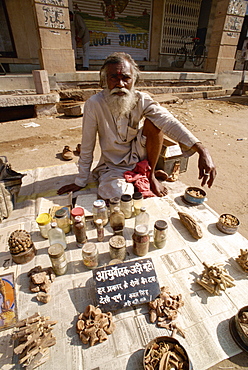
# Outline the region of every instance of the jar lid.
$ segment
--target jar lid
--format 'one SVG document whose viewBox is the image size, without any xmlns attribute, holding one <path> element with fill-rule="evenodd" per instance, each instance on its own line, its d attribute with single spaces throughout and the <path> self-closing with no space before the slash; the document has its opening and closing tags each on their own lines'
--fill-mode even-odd
<svg viewBox="0 0 248 370">
<path fill-rule="evenodd" d="M 122 248 L 126 246 L 125 238 L 122 236 L 117 235 L 112 237 L 109 240 L 109 244 L 112 248 L 116 248 L 117 249 Z"/>
<path fill-rule="evenodd" d="M 64 252 L 64 248 L 61 244 L 57 243 L 53 244 L 48 248 L 48 253 L 50 257 L 54 258 L 58 258 L 62 256 Z"/>
<path fill-rule="evenodd" d="M 140 209 L 141 212 L 146 212 L 146 207 L 142 206 Z"/>
<path fill-rule="evenodd" d="M 96 243 L 91 242 L 87 242 L 87 244 L 86 242 L 82 248 L 82 253 L 85 255 L 91 256 L 96 254 L 97 252 L 97 248 L 95 244 Z"/>
<path fill-rule="evenodd" d="M 103 224 L 103 220 L 100 218 L 95 220 L 95 224 L 98 226 L 101 226 Z"/>
<path fill-rule="evenodd" d="M 126 202 L 128 202 L 132 200 L 132 196 L 129 194 L 123 194 L 121 197 L 121 201 Z"/>
<path fill-rule="evenodd" d="M 168 225 L 166 221 L 162 220 L 157 220 L 154 225 L 155 228 L 159 230 L 164 230 L 168 228 Z"/>
<path fill-rule="evenodd" d="M 76 223 L 81 222 L 82 218 L 81 216 L 75 216 L 75 219 L 74 219 Z"/>
<path fill-rule="evenodd" d="M 132 198 L 133 196 L 133 200 L 139 200 L 143 198 L 143 196 L 141 192 L 134 192 Z"/>
<path fill-rule="evenodd" d="M 84 209 L 81 207 L 76 207 L 71 210 L 71 214 L 73 217 L 80 216 L 84 216 Z"/>
<path fill-rule="evenodd" d="M 140 224 L 142 225 L 137 225 L 135 228 L 135 233 L 138 235 L 144 235 L 148 234 L 148 226 L 146 225 Z"/>
<path fill-rule="evenodd" d="M 96 199 L 93 203 L 93 206 L 97 208 L 102 208 L 106 206 L 106 204 L 104 200 L 100 199 L 97 200 Z"/>
<path fill-rule="evenodd" d="M 56 228 L 57 227 L 57 223 L 58 222 L 55 221 L 51 222 L 51 226 L 52 228 Z"/>
<path fill-rule="evenodd" d="M 36 219 L 36 223 L 37 221 L 38 225 L 42 226 L 47 224 L 51 222 L 52 219 L 50 214 L 48 213 L 43 213 L 39 215 L 38 216 Z"/>
<path fill-rule="evenodd" d="M 55 213 L 55 217 L 60 218 L 65 217 L 67 214 L 67 209 L 65 208 L 62 208 L 58 209 Z"/>
<path fill-rule="evenodd" d="M 120 202 L 120 198 L 118 197 L 113 197 L 109 199 L 109 203 L 112 204 L 118 204 Z"/>
</svg>

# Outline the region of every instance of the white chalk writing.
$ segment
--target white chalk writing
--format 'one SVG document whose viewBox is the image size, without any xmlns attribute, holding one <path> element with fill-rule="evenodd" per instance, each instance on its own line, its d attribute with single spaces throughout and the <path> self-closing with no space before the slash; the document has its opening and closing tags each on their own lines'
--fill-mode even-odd
<svg viewBox="0 0 248 370">
<path fill-rule="evenodd" d="M 129 268 L 127 266 L 121 267 L 113 266 L 109 269 L 104 270 L 96 272 L 96 280 L 99 281 L 114 280 L 116 276 L 117 277 L 124 277 L 130 274 L 142 274 L 145 270 L 145 272 L 149 272 L 153 270 L 154 269 L 153 265 L 151 261 L 147 261 L 143 263 L 141 263 L 137 262 Z M 145 284 L 145 280 L 143 279 L 141 284 Z"/>
</svg>

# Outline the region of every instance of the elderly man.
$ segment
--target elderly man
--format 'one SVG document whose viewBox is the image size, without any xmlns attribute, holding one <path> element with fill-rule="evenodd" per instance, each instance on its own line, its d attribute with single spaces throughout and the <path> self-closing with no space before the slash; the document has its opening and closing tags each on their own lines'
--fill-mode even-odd
<svg viewBox="0 0 248 370">
<path fill-rule="evenodd" d="M 138 162 L 147 159 L 151 169 L 149 177 L 150 187 L 154 194 L 160 197 L 167 194 L 167 190 L 163 184 L 157 180 L 155 168 L 162 146 L 164 134 L 179 143 L 183 152 L 188 156 L 198 151 L 199 157 L 198 163 L 199 171 L 199 179 L 202 179 L 202 187 L 206 184 L 211 188 L 216 174 L 215 166 L 209 153 L 202 143 L 171 114 L 151 98 L 148 94 L 135 90 L 134 86 L 139 77 L 139 71 L 136 64 L 129 54 L 118 52 L 109 56 L 105 61 L 100 72 L 100 84 L 103 90 L 90 98 L 85 102 L 83 121 L 81 151 L 79 162 L 79 172 L 74 184 L 66 185 L 58 190 L 58 195 L 71 191 L 77 191 L 86 186 L 88 181 L 96 139 L 96 135 L 98 132 L 101 151 L 101 157 L 97 166 L 93 171 L 94 178 L 99 180 L 98 194 L 100 198 L 107 199 L 127 193 L 132 194 L 134 190 L 132 184 L 126 182 L 123 175 L 125 171 L 134 169 Z"/>
</svg>

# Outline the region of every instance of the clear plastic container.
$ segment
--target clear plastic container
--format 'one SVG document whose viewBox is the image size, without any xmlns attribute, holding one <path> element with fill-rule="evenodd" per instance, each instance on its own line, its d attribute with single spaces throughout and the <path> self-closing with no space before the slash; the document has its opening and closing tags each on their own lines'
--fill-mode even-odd
<svg viewBox="0 0 248 370">
<path fill-rule="evenodd" d="M 146 225 L 149 231 L 149 217 L 150 219 L 149 215 L 146 210 L 146 207 L 142 207 L 140 208 L 140 212 L 139 214 L 135 216 L 135 227 L 139 225 Z"/>
<path fill-rule="evenodd" d="M 120 198 L 118 197 L 112 197 L 111 199 L 110 197 L 109 204 L 110 214 L 112 213 L 115 207 L 120 207 Z"/>
<path fill-rule="evenodd" d="M 50 214 L 48 213 L 43 213 L 37 216 L 36 221 L 39 227 L 40 233 L 42 237 L 47 239 L 48 237 L 48 232 L 51 228 L 51 224 L 50 224 L 52 219 Z"/>
<path fill-rule="evenodd" d="M 137 225 L 135 228 L 133 236 L 132 235 L 133 241 L 133 252 L 138 256 L 143 256 L 147 254 L 149 250 L 150 240 L 148 228 L 146 225 Z"/>
<path fill-rule="evenodd" d="M 86 267 L 90 269 L 93 269 L 97 267 L 98 265 L 98 250 L 95 244 L 96 243 L 89 242 L 87 243 L 85 243 L 82 249 L 82 254 L 83 262 Z"/>
<path fill-rule="evenodd" d="M 56 275 L 62 275 L 66 273 L 67 269 L 67 263 L 65 255 L 63 246 L 60 244 L 57 243 L 52 245 L 48 248 L 48 252 L 52 265 L 53 269 Z"/>
<path fill-rule="evenodd" d="M 76 207 L 71 210 L 72 223 L 73 222 L 74 224 L 75 217 L 80 216 L 81 218 L 81 220 L 84 224 L 86 229 L 85 213 L 83 208 L 81 207 Z"/>
<path fill-rule="evenodd" d="M 168 226 L 166 221 L 162 220 L 157 220 L 154 225 L 154 245 L 158 248 L 160 249 L 164 247 L 166 243 L 166 239 L 168 230 Z"/>
<path fill-rule="evenodd" d="M 126 254 L 126 242 L 123 236 L 115 235 L 117 236 L 114 236 L 109 239 L 109 243 L 110 255 L 111 259 L 117 259 L 123 261 L 125 260 Z"/>
<path fill-rule="evenodd" d="M 48 232 L 48 236 L 49 242 L 50 245 L 57 244 L 61 244 L 65 250 L 67 248 L 66 237 L 64 231 L 60 228 L 58 227 L 56 222 L 52 222 L 51 224 L 51 228 Z"/>
<path fill-rule="evenodd" d="M 104 232 L 103 223 L 102 219 L 97 219 L 95 222 L 95 223 L 97 230 L 97 240 L 100 242 L 104 241 Z"/>
<path fill-rule="evenodd" d="M 65 234 L 69 233 L 71 228 L 71 224 L 70 219 L 68 208 L 64 207 L 59 209 L 55 212 L 55 219 L 57 223 L 57 226 L 63 230 Z"/>
<path fill-rule="evenodd" d="M 76 238 L 77 246 L 77 247 L 82 248 L 83 244 L 87 242 L 87 237 L 86 232 L 85 225 L 82 220 L 82 217 L 80 216 L 75 216 L 73 227 L 73 231 Z"/>
<path fill-rule="evenodd" d="M 103 223 L 103 227 L 104 226 L 108 223 L 108 214 L 106 204 L 104 200 L 100 199 L 99 199 L 95 201 L 94 200 L 93 207 L 93 218 L 94 222 L 98 219 L 102 219 Z"/>
<path fill-rule="evenodd" d="M 120 208 L 123 213 L 125 217 L 125 219 L 131 218 L 132 216 L 132 196 L 128 194 L 124 194 L 121 196 L 120 207 Z"/>
<path fill-rule="evenodd" d="M 120 207 L 114 207 L 113 211 L 110 215 L 110 225 L 113 230 L 114 233 L 118 233 L 121 231 L 123 231 L 125 224 L 125 218 L 124 214 L 120 209 Z"/>
<path fill-rule="evenodd" d="M 140 212 L 140 210 L 143 205 L 143 196 L 141 192 L 134 192 L 133 197 L 132 195 L 133 201 L 134 214 L 135 216 L 138 215 Z"/>
</svg>

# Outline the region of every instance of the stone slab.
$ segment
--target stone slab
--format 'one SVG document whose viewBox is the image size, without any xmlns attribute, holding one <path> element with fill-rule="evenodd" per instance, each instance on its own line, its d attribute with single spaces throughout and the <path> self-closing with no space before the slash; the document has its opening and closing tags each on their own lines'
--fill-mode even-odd
<svg viewBox="0 0 248 370">
<path fill-rule="evenodd" d="M 60 98 L 58 93 L 49 93 L 51 94 L 21 95 L 20 96 L 14 95 L 0 95 L 0 105 L 2 108 L 5 107 L 15 106 L 34 105 L 54 104 L 60 101 Z"/>
</svg>

